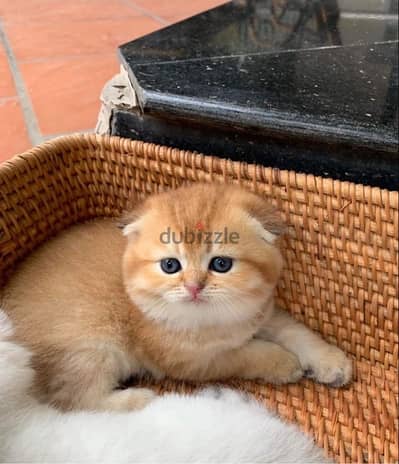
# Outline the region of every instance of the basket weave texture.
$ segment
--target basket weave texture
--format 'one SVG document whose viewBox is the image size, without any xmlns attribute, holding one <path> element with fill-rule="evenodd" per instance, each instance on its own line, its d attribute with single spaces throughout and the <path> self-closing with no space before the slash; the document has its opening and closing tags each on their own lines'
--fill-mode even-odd
<svg viewBox="0 0 399 464">
<path fill-rule="evenodd" d="M 294 385 L 275 387 L 239 380 L 233 384 L 252 393 L 284 418 L 294 421 L 334 458 L 338 462 L 396 462 L 398 458 L 398 217 L 398 192 L 241 163 L 135 141 L 91 135 L 77 135 L 64 137 L 48 142 L 14 158 L 0 166 L 0 278 L 3 283 L 18 261 L 43 241 L 71 224 L 94 217 L 119 215 L 136 195 L 142 196 L 167 188 L 175 188 L 186 182 L 206 181 L 239 183 L 270 198 L 282 213 L 289 226 L 282 248 L 286 263 L 277 295 L 277 302 L 299 319 L 347 352 L 354 359 L 355 381 L 346 389 L 332 389 L 305 379 Z M 171 383 L 164 388 L 186 389 L 190 386 Z"/>
</svg>

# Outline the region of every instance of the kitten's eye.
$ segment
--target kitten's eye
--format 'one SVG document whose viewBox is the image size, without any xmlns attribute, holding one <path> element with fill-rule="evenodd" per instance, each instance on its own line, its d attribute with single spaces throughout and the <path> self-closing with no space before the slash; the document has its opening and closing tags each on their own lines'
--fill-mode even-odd
<svg viewBox="0 0 399 464">
<path fill-rule="evenodd" d="M 181 266 L 180 261 L 174 258 L 165 258 L 160 261 L 160 265 L 162 270 L 166 273 L 168 274 L 172 274 L 177 272 L 181 270 Z"/>
<path fill-rule="evenodd" d="M 209 269 L 216 272 L 223 273 L 227 272 L 232 268 L 233 262 L 232 258 L 226 257 L 214 257 L 211 261 L 210 260 Z"/>
</svg>

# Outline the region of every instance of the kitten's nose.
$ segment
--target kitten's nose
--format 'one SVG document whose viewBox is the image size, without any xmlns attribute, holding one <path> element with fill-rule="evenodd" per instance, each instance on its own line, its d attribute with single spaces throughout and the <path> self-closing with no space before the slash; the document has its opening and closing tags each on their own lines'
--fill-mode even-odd
<svg viewBox="0 0 399 464">
<path fill-rule="evenodd" d="M 197 299 L 199 294 L 204 287 L 204 285 L 200 283 L 185 283 L 185 287 L 189 292 L 193 300 L 195 300 Z"/>
</svg>

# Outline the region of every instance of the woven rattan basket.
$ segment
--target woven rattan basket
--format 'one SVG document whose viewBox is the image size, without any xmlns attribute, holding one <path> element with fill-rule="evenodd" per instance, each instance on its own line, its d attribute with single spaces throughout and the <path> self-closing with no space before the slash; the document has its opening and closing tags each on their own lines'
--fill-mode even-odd
<svg viewBox="0 0 399 464">
<path fill-rule="evenodd" d="M 261 385 L 251 382 L 236 382 L 235 385 L 250 391 L 285 418 L 295 421 L 339 462 L 394 462 L 398 460 L 398 423 L 397 419 L 398 371 L 398 193 L 354 184 L 225 160 L 134 141 L 89 135 L 58 138 L 0 165 L 0 273 L 3 283 L 19 260 L 39 244 L 70 224 L 97 216 L 119 215 L 134 194 L 150 194 L 164 188 L 174 188 L 186 181 L 238 182 L 271 198 L 285 216 L 290 229 L 283 247 L 286 265 L 278 292 L 278 302 L 298 318 L 349 353 L 355 361 L 355 382 L 347 389 L 333 389 L 305 380 L 295 385 L 278 387 Z M 191 388 L 170 382 L 165 388 Z"/>
</svg>

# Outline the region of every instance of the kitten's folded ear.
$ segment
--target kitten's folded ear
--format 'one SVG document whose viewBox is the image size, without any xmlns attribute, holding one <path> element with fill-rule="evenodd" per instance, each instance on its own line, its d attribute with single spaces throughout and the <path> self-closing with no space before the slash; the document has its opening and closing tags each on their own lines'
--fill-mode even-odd
<svg viewBox="0 0 399 464">
<path fill-rule="evenodd" d="M 286 231 L 286 227 L 278 211 L 269 203 L 260 197 L 256 197 L 255 201 L 251 202 L 247 204 L 245 210 L 248 215 L 249 221 L 257 230 L 262 239 L 268 243 L 274 244 L 277 238 L 281 236 Z"/>
<path fill-rule="evenodd" d="M 132 210 L 124 212 L 118 222 L 118 226 L 122 231 L 123 235 L 131 237 L 135 236 L 139 233 L 142 219 L 144 213 L 142 203 Z"/>
</svg>

